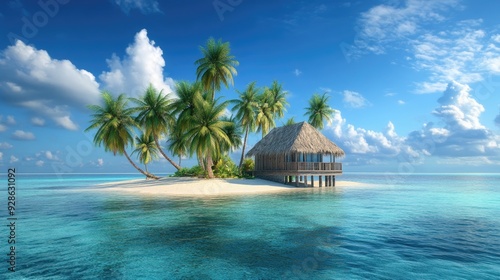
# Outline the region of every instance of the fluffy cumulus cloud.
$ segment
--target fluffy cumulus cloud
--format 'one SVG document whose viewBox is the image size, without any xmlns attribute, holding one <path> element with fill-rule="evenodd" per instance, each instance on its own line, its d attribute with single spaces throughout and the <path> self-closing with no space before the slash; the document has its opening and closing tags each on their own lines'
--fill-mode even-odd
<svg viewBox="0 0 500 280">
<path fill-rule="evenodd" d="M 98 158 L 100 159 L 97 159 L 97 166 L 103 166 L 104 164 L 104 160 L 102 158 Z"/>
<path fill-rule="evenodd" d="M 345 162 L 349 164 L 377 164 L 391 161 L 401 163 L 408 163 L 416 165 L 423 163 L 429 157 L 433 157 L 444 164 L 500 164 L 500 136 L 487 128 L 480 122 L 480 116 L 485 110 L 482 104 L 478 103 L 471 94 L 471 90 L 469 86 L 452 81 L 437 101 L 439 105 L 432 112 L 438 121 L 423 124 L 421 129 L 413 131 L 406 136 L 399 136 L 392 122 L 388 123 L 385 131 L 375 131 L 358 127 L 348 123 L 342 116 L 341 111 L 337 110 L 332 122 L 325 131 L 338 145 L 346 151 L 347 156 Z M 449 160 L 454 158 L 459 160 Z"/>
<path fill-rule="evenodd" d="M 490 161 L 496 159 L 500 156 L 500 137 L 484 126 L 480 121 L 480 115 L 484 111 L 484 107 L 473 98 L 470 92 L 470 87 L 456 82 L 452 82 L 447 87 L 443 94 L 438 100 L 439 106 L 432 112 L 439 120 L 439 126 L 431 122 L 424 124 L 422 129 L 414 132 L 410 133 L 407 141 L 414 149 L 418 150 L 427 155 L 434 155 L 444 157 L 454 157 L 459 158 L 463 157 L 488 158 Z"/>
<path fill-rule="evenodd" d="M 174 86 L 174 81 L 170 78 L 164 78 L 163 73 L 163 69 L 165 66 L 165 61 L 163 58 L 163 52 L 160 47 L 155 46 L 155 42 L 148 38 L 147 31 L 143 29 L 135 35 L 134 43 L 128 46 L 126 50 L 126 56 L 122 59 L 113 54 L 112 58 L 107 60 L 110 71 L 102 73 L 99 77 L 104 84 L 103 88 L 110 91 L 115 94 L 124 93 L 135 96 L 140 96 L 151 83 L 157 90 L 162 90 L 166 94 L 171 93 Z"/>
<path fill-rule="evenodd" d="M 35 162 L 35 165 L 39 167 L 43 167 L 45 162 L 43 160 L 39 160 Z"/>
<path fill-rule="evenodd" d="M 343 102 L 347 107 L 356 108 L 360 108 L 365 107 L 370 105 L 370 102 L 364 98 L 361 94 L 353 91 L 345 90 L 344 90 L 342 94 L 343 96 Z"/>
<path fill-rule="evenodd" d="M 154 0 L 114 0 L 114 1 L 122 10 L 124 12 L 127 14 L 133 9 L 138 9 L 141 13 L 146 14 L 156 13 L 161 12 L 158 1 Z"/>
<path fill-rule="evenodd" d="M 24 131 L 22 130 L 17 130 L 12 134 L 12 138 L 18 140 L 33 140 L 35 139 L 35 135 L 33 133 Z"/>
<path fill-rule="evenodd" d="M 414 157 L 418 157 L 418 154 L 409 146 L 405 142 L 406 138 L 398 135 L 392 122 L 388 123 L 385 132 L 379 132 L 360 128 L 348 123 L 342 116 L 341 111 L 337 110 L 332 123 L 327 126 L 326 133 L 331 133 L 335 142 L 344 149 L 347 155 L 346 162 L 352 164 L 367 164 L 380 162 L 382 160 L 392 159 L 396 161 L 398 156 L 402 155 Z"/>
<path fill-rule="evenodd" d="M 70 108 L 84 109 L 87 104 L 93 104 L 99 101 L 99 86 L 92 74 L 85 70 L 76 68 L 70 61 L 54 59 L 44 50 L 39 50 L 18 40 L 16 44 L 8 47 L 0 53 L 0 85 L 1 99 L 12 106 L 23 107 L 36 114 L 44 116 L 52 120 L 57 124 L 67 129 L 74 130 L 78 127 L 70 117 Z"/>
</svg>

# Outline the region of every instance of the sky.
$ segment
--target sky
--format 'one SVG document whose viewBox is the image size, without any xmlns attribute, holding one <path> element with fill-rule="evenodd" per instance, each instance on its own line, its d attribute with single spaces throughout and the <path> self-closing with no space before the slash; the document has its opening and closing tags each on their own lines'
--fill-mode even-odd
<svg viewBox="0 0 500 280">
<path fill-rule="evenodd" d="M 280 125 L 292 116 L 296 121 L 306 121 L 305 110 L 312 95 L 328 93 L 336 115 L 321 131 L 347 153 L 343 161 L 345 172 L 423 173 L 428 172 L 500 172 L 500 21 L 498 17 L 499 1 L 448 0 L 309 1 L 217 0 L 164 1 L 158 0 L 39 0 L 10 0 L 0 2 L 0 166 L 28 173 L 101 173 L 136 172 L 123 156 L 115 156 L 92 144 L 94 131 L 84 132 L 90 121 L 89 104 L 100 104 L 100 95 L 103 90 L 132 97 L 139 97 L 150 83 L 172 97 L 176 82 L 196 80 L 194 61 L 202 57 L 200 49 L 210 37 L 230 42 L 231 52 L 239 62 L 233 85 L 216 94 L 224 100 L 233 99 L 253 80 L 261 87 L 268 86 L 276 79 L 288 93 L 289 104 L 284 118 L 275 122 Z M 175 171 L 164 159 L 148 165 L 151 172 L 168 173 Z M 260 140 L 260 133 L 250 135 L 247 151 Z M 190 166 L 196 163 L 191 159 L 183 159 L 183 165 Z M 238 159 L 242 150 L 236 150 L 231 157 Z"/>
</svg>

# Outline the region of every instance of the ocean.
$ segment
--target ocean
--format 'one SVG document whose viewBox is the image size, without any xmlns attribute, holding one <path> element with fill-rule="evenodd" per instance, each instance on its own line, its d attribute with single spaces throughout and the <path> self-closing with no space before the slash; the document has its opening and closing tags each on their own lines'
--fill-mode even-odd
<svg viewBox="0 0 500 280">
<path fill-rule="evenodd" d="M 0 218 L 5 226 L 0 231 L 0 279 L 500 279 L 500 174 L 414 174 L 408 175 L 365 173 L 347 173 L 337 179 L 367 183 L 366 187 L 318 188 L 295 192 L 237 196 L 222 196 L 205 198 L 147 197 L 118 193 L 90 191 L 89 187 L 99 183 L 142 178 L 138 175 L 115 175 L 77 174 L 65 176 L 16 174 L 15 212 L 9 216 L 7 187 L 1 188 Z M 15 245 L 14 272 L 9 271 L 12 245 Z M 9 227 L 14 221 L 14 231 Z M 2 178 L 7 185 L 7 176 Z"/>
</svg>

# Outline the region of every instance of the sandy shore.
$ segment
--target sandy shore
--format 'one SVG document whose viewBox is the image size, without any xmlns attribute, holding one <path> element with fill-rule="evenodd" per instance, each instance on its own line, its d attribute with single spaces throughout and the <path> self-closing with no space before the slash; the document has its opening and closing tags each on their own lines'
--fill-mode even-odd
<svg viewBox="0 0 500 280">
<path fill-rule="evenodd" d="M 217 179 L 177 178 L 163 178 L 159 180 L 133 180 L 96 185 L 92 190 L 150 195 L 185 196 L 207 196 L 222 195 L 274 193 L 277 192 L 303 190 L 312 188 L 299 188 L 269 181 L 260 179 Z M 356 182 L 344 181 L 337 181 L 335 188 L 354 187 L 364 185 Z"/>
</svg>

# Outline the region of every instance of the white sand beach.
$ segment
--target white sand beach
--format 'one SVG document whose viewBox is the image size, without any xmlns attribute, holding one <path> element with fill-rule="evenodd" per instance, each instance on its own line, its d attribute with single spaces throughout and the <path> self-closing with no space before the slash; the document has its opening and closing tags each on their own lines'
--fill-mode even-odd
<svg viewBox="0 0 500 280">
<path fill-rule="evenodd" d="M 158 180 L 133 180 L 109 183 L 97 185 L 91 189 L 101 191 L 126 193 L 144 195 L 188 196 L 204 196 L 227 195 L 250 194 L 259 194 L 302 190 L 311 188 L 295 187 L 261 179 L 213 179 L 183 178 L 169 177 Z M 334 188 L 355 187 L 365 185 L 360 183 L 348 181 L 337 181 Z"/>
</svg>

